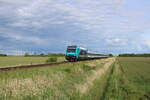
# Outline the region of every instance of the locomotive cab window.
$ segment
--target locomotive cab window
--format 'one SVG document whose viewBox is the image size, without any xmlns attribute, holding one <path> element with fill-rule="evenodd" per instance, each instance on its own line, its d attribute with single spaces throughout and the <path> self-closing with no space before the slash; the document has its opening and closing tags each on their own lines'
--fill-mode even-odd
<svg viewBox="0 0 150 100">
<path fill-rule="evenodd" d="M 75 49 L 67 49 L 67 52 L 75 52 Z"/>
</svg>

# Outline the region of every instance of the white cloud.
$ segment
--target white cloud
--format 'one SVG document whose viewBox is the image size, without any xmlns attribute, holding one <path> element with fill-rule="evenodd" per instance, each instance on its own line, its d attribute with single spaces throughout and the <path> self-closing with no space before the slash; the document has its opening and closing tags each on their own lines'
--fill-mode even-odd
<svg viewBox="0 0 150 100">
<path fill-rule="evenodd" d="M 128 39 L 122 38 L 114 38 L 110 39 L 106 39 L 106 43 L 110 46 L 127 46 L 128 42 Z"/>
<path fill-rule="evenodd" d="M 145 43 L 149 48 L 150 46 L 150 41 L 146 41 Z"/>
<path fill-rule="evenodd" d="M 32 1 L 33 0 L 0 0 L 0 2 L 10 4 L 26 4 Z"/>
<path fill-rule="evenodd" d="M 150 37 L 146 37 L 142 39 L 144 41 L 142 43 L 149 48 L 150 48 Z"/>
<path fill-rule="evenodd" d="M 42 45 L 47 44 L 48 41 L 44 39 L 42 39 L 38 37 L 32 37 L 34 36 L 30 37 L 32 36 L 27 36 L 15 35 L 16 36 L 12 35 L 9 37 L 12 38 L 16 40 L 25 42 L 29 43 L 33 43 L 38 45 Z"/>
<path fill-rule="evenodd" d="M 26 51 L 14 50 L 6 50 L 2 52 L 5 54 L 10 55 L 14 55 L 18 56 L 23 55 L 27 52 Z"/>
<path fill-rule="evenodd" d="M 9 31 L 6 32 L 5 30 L 3 34 L 3 30 L 0 29 L 2 33 L 0 33 L 0 37 L 4 37 L 8 39 L 11 39 L 15 41 L 21 42 L 34 44 L 39 45 L 45 45 L 49 42 L 48 41 L 47 39 L 43 39 L 39 37 L 35 36 L 33 36 L 29 35 L 29 36 L 24 34 L 24 35 L 17 33 L 13 33 L 13 31 L 10 35 Z"/>
<path fill-rule="evenodd" d="M 150 50 L 150 29 L 148 29 L 146 30 L 140 34 L 140 38 L 137 40 L 140 41 L 140 45 L 143 46 L 147 46 Z"/>
</svg>

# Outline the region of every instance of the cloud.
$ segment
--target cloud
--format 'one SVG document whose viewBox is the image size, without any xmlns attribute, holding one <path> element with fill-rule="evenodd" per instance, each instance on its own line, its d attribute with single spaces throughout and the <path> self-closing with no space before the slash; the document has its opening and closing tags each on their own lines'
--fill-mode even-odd
<svg viewBox="0 0 150 100">
<path fill-rule="evenodd" d="M 146 30 L 144 35 L 143 33 L 141 36 L 141 42 L 142 40 L 141 45 L 144 45 L 149 48 L 150 51 L 150 33 L 149 35 L 150 30 Z"/>
<path fill-rule="evenodd" d="M 95 0 L 66 0 L 35 0 L 30 1 L 28 0 L 0 0 L 2 6 L 0 6 L 0 32 L 3 33 L 3 38 L 6 37 L 5 42 L 11 42 L 15 49 L 17 47 L 22 47 L 22 45 L 15 46 L 19 43 L 15 41 L 18 41 L 23 44 L 27 47 L 40 48 L 53 48 L 58 51 L 59 47 L 64 49 L 66 45 L 76 44 L 78 45 L 82 45 L 86 47 L 92 48 L 98 51 L 104 51 L 107 49 L 109 53 L 109 48 L 113 48 L 111 50 L 117 49 L 119 53 L 121 50 L 117 48 L 125 48 L 126 52 L 132 48 L 136 49 L 137 48 L 144 48 L 143 44 L 144 46 L 150 42 L 143 43 L 141 38 L 141 33 L 145 34 L 144 31 L 150 26 L 147 15 L 145 14 L 145 10 L 128 9 L 127 5 L 131 1 L 123 0 L 99 0 L 101 1 Z M 134 6 L 136 4 L 130 4 Z M 133 38 L 136 37 L 136 39 Z"/>
<path fill-rule="evenodd" d="M 150 48 L 150 41 L 146 41 L 145 44 L 147 46 Z"/>
<path fill-rule="evenodd" d="M 14 4 L 26 4 L 32 1 L 33 0 L 0 0 L 1 3 Z"/>
<path fill-rule="evenodd" d="M 48 28 L 54 25 L 60 24 L 63 25 L 67 24 L 71 24 L 75 26 L 77 25 L 84 30 L 91 31 L 94 33 L 99 33 L 99 35 L 110 34 L 114 35 L 119 34 L 117 35 L 122 34 L 122 35 L 127 34 L 130 32 L 136 32 L 140 31 L 144 28 L 148 28 L 146 27 L 150 25 L 145 24 L 145 21 L 141 20 L 141 17 L 144 16 L 143 13 L 138 13 L 135 11 L 130 11 L 126 9 L 121 8 L 120 5 L 122 5 L 123 1 L 117 0 L 112 1 L 110 2 L 107 0 L 103 1 L 103 0 L 100 2 L 96 0 L 79 1 L 76 1 L 73 5 L 72 2 L 66 1 L 61 1 L 57 0 L 53 1 L 52 0 L 48 0 L 42 1 L 44 0 L 39 0 L 28 4 L 28 5 L 21 7 L 19 7 L 16 11 L 17 19 L 11 24 L 10 25 L 17 27 L 23 27 L 38 28 L 36 29 L 43 28 Z M 134 17 L 133 14 L 138 16 Z M 137 19 L 138 21 L 139 24 L 137 24 Z M 122 13 L 122 12 L 126 12 L 127 13 Z"/>
<path fill-rule="evenodd" d="M 27 52 L 26 51 L 16 50 L 0 50 L 1 55 L 2 54 L 13 55 L 21 56 L 19 55 L 23 55 Z"/>
<path fill-rule="evenodd" d="M 94 28 L 99 28 L 105 19 L 105 22 L 109 17 L 113 16 L 114 12 L 113 7 L 114 7 L 113 2 L 108 4 L 106 2 L 106 1 L 99 2 L 95 0 L 94 1 L 88 0 L 86 2 L 84 1 L 78 1 L 74 4 L 69 3 L 68 1 L 64 1 L 62 2 L 57 0 L 55 1 L 48 0 L 42 1 L 44 0 L 37 0 L 39 1 L 35 1 L 30 4 L 26 6 L 20 7 L 17 10 L 16 8 L 17 22 L 15 19 L 15 23 L 23 23 L 19 25 L 29 24 L 35 22 L 39 22 L 43 25 L 46 24 L 50 25 L 52 23 L 57 24 L 57 21 L 62 21 L 62 20 L 67 23 L 68 22 L 77 22 L 81 26 L 86 29 L 90 29 L 89 28 L 94 30 Z M 102 5 L 100 6 L 94 6 L 96 5 Z M 49 23 L 47 23 L 48 20 Z M 106 4 L 102 4 L 105 3 L 106 3 Z M 111 8 L 113 9 L 109 9 L 110 8 Z M 30 26 L 32 26 L 31 24 Z M 108 5 L 109 4 L 109 7 Z M 100 10 L 97 10 L 98 9 Z M 112 14 L 109 14 L 110 13 Z M 45 20 L 46 18 L 46 21 Z"/>
<path fill-rule="evenodd" d="M 33 36 L 29 35 L 29 36 L 25 34 L 20 34 L 16 32 L 11 32 L 11 35 L 8 30 L 7 33 L 5 30 L 3 34 L 2 29 L 0 34 L 1 40 L 2 38 L 5 39 L 15 41 L 27 43 L 36 44 L 36 45 L 47 44 L 48 41 L 45 39 L 39 38 L 41 37 Z"/>
<path fill-rule="evenodd" d="M 122 38 L 114 38 L 110 39 L 106 39 L 106 43 L 110 46 L 127 46 L 128 44 L 128 39 Z"/>
</svg>

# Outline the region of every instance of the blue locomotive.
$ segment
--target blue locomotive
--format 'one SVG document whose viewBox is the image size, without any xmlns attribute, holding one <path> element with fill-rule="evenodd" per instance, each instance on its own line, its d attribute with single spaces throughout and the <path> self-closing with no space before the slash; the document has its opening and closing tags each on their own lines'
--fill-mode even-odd
<svg viewBox="0 0 150 100">
<path fill-rule="evenodd" d="M 68 46 L 67 48 L 66 55 L 66 59 L 69 61 L 77 61 L 81 60 L 94 59 L 102 58 L 106 58 L 109 56 L 107 55 L 101 54 L 89 51 L 88 49 L 78 46 Z"/>
</svg>

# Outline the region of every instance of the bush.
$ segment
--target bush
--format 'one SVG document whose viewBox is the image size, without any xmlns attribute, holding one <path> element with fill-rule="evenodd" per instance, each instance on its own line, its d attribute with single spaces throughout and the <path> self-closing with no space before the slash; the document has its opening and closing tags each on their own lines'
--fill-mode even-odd
<svg viewBox="0 0 150 100">
<path fill-rule="evenodd" d="M 7 54 L 0 54 L 0 56 L 7 56 Z"/>
<path fill-rule="evenodd" d="M 109 54 L 109 57 L 113 57 L 113 54 Z"/>
<path fill-rule="evenodd" d="M 66 54 L 58 53 L 48 53 L 47 56 L 52 57 L 64 57 L 65 55 Z"/>
<path fill-rule="evenodd" d="M 69 73 L 71 72 L 71 69 L 67 68 L 63 70 L 66 72 Z"/>
<path fill-rule="evenodd" d="M 25 57 L 29 56 L 29 53 L 26 52 L 24 55 Z"/>
<path fill-rule="evenodd" d="M 46 62 L 46 63 L 57 62 L 57 57 L 51 57 L 47 59 Z"/>
</svg>

